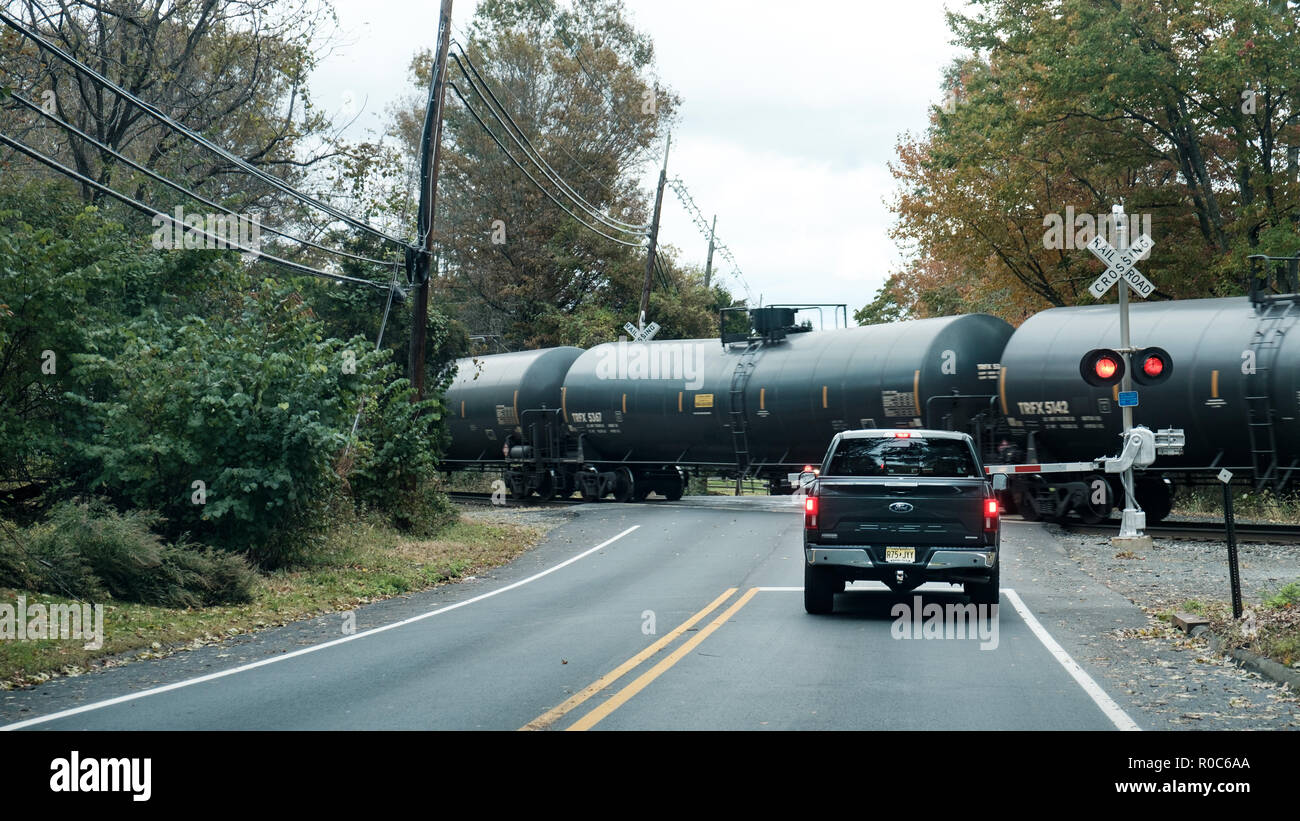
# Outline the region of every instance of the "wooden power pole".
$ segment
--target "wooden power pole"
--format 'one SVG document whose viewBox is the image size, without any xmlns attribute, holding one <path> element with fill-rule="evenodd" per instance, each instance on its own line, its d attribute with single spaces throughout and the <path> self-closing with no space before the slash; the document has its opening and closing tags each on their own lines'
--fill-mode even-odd
<svg viewBox="0 0 1300 821">
<path fill-rule="evenodd" d="M 417 235 L 422 244 L 415 266 L 416 297 L 413 309 L 413 323 L 408 365 L 418 401 L 424 399 L 426 342 L 431 269 L 435 237 L 433 229 L 441 148 L 446 67 L 449 49 L 450 29 L 453 0 L 442 0 L 438 32 L 438 43 L 421 142 L 421 188 L 417 229 Z"/>
<path fill-rule="evenodd" d="M 704 280 L 704 288 L 707 290 L 710 284 L 713 255 L 715 249 L 716 213 L 713 218 L 712 225 L 710 229 L 708 250 Z"/>
<path fill-rule="evenodd" d="M 645 277 L 640 302 L 638 320 L 640 329 L 645 327 L 648 304 L 657 252 L 657 242 L 662 204 L 666 182 L 666 171 L 669 151 L 671 146 L 671 135 L 669 135 L 665 150 L 664 162 L 658 182 L 656 199 L 649 240 L 648 252 Z"/>
</svg>

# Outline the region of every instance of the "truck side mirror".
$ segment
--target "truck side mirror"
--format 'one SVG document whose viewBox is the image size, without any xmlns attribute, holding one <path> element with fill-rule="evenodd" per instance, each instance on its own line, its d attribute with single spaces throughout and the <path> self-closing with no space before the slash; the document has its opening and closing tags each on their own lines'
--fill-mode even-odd
<svg viewBox="0 0 1300 821">
<path fill-rule="evenodd" d="M 800 473 L 798 479 L 800 487 L 806 487 L 812 483 L 817 477 L 817 473 L 810 471 L 805 471 Z"/>
<path fill-rule="evenodd" d="M 1008 482 L 1006 474 L 999 473 L 992 476 L 992 484 L 994 491 L 1006 491 L 1008 484 Z"/>
</svg>

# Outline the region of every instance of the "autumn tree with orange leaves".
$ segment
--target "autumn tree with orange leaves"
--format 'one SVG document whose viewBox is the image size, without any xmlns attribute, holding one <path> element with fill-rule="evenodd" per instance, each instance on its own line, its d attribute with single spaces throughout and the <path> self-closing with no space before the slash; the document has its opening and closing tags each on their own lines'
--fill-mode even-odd
<svg viewBox="0 0 1300 821">
<path fill-rule="evenodd" d="M 892 234 L 909 253 L 908 262 L 888 280 L 874 302 L 858 312 L 859 321 L 986 311 L 1016 323 L 1046 307 L 1092 302 L 1086 288 L 1102 267 L 1083 247 L 1115 202 L 1150 222 L 1156 247 L 1143 266 L 1162 299 L 1240 294 L 1249 253 L 1292 254 L 1300 250 L 1300 183 L 1300 41 L 1295 3 L 1234 0 L 1131 2 L 1127 0 L 979 0 L 972 15 L 948 14 L 957 42 L 971 52 L 947 73 L 952 103 L 935 108 L 924 136 L 903 135 L 891 170 L 899 184 L 892 206 L 897 218 Z"/>
</svg>

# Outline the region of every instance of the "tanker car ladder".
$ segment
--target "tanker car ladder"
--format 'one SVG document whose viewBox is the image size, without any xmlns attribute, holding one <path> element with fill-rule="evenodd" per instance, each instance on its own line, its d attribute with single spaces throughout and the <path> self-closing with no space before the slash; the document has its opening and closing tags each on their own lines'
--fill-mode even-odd
<svg viewBox="0 0 1300 821">
<path fill-rule="evenodd" d="M 763 347 L 763 340 L 750 340 L 738 359 L 730 382 L 729 400 L 731 427 L 737 467 L 737 493 L 739 494 L 742 481 L 747 475 L 749 467 L 749 460 L 745 395 L 748 382 L 755 367 L 755 361 Z"/>
<path fill-rule="evenodd" d="M 1271 395 L 1272 377 L 1279 351 L 1288 330 L 1295 325 L 1297 315 L 1288 303 L 1275 303 L 1260 307 L 1263 313 L 1250 345 L 1254 358 L 1254 368 L 1247 373 L 1245 381 L 1248 433 L 1251 450 L 1256 490 L 1261 490 L 1271 482 L 1279 488 L 1286 483 L 1295 467 L 1294 462 L 1280 474 L 1274 424 L 1274 410 Z"/>
</svg>

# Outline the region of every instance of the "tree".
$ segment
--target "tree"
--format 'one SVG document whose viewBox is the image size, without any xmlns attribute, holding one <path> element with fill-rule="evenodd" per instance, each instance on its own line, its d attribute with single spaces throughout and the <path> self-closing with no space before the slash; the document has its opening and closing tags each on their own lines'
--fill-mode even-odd
<svg viewBox="0 0 1300 821">
<path fill-rule="evenodd" d="M 512 162 L 474 117 L 481 118 L 513 156 L 528 165 L 508 129 L 489 114 L 494 102 L 465 76 L 477 72 L 538 154 L 596 211 L 629 225 L 649 222 L 648 195 L 636 187 L 640 169 L 659 152 L 678 104 L 677 96 L 653 82 L 653 43 L 629 24 L 622 0 L 579 0 L 566 9 L 549 0 L 489 0 L 479 5 L 465 49 L 464 68 L 450 60 L 448 75 L 460 93 L 448 90 L 436 226 L 440 241 L 433 303 L 449 306 L 461 323 L 476 334 L 498 334 L 509 348 L 610 341 L 636 316 L 645 267 L 645 250 L 605 239 L 553 203 Z M 662 337 L 708 335 L 715 332 L 716 290 L 704 290 L 701 278 L 674 266 L 670 249 L 661 255 L 667 276 L 656 275 L 649 313 L 663 326 Z M 398 146 L 406 168 L 414 167 L 423 114 L 423 97 L 395 111 L 387 139 Z M 576 215 L 608 235 L 635 243 L 639 240 L 602 223 L 573 203 L 535 167 L 530 173 Z M 428 87 L 431 55 L 424 51 L 412 61 L 413 86 L 420 92 Z M 390 167 L 383 179 L 397 178 Z"/>
<path fill-rule="evenodd" d="M 981 0 L 977 15 L 948 15 L 958 42 L 972 51 L 948 72 L 955 104 L 935 111 L 926 136 L 902 138 L 893 171 L 898 181 L 896 237 L 910 244 L 915 255 L 905 274 L 918 274 L 921 265 L 944 268 L 937 281 L 968 288 L 966 309 L 989 309 L 1013 321 L 1039 308 L 1091 299 L 1084 289 L 1101 268 L 1082 247 L 1096 218 L 1121 200 L 1129 214 L 1149 214 L 1157 244 L 1147 268 L 1157 272 L 1158 297 L 1175 298 L 1239 292 L 1238 279 L 1248 252 L 1295 252 L 1300 189 L 1296 177 L 1300 127 L 1300 51 L 1295 14 L 1283 4 L 1228 0 L 1145 4 L 1075 0 L 1046 4 L 1023 0 Z M 1080 221 L 1064 227 L 1076 242 L 1051 243 L 1051 215 L 1061 218 L 1069 209 Z"/>
<path fill-rule="evenodd" d="M 28 27 L 121 87 L 254 166 L 272 172 L 291 184 L 302 183 L 308 172 L 342 156 L 344 149 L 330 138 L 330 121 L 313 107 L 305 82 L 316 61 L 317 38 L 334 16 L 328 0 L 19 0 L 10 4 Z M 284 222 L 308 218 L 289 197 L 162 125 L 138 108 L 7 27 L 0 28 L 0 74 L 12 89 L 103 144 L 103 149 L 12 101 L 0 115 L 0 128 L 93 180 L 139 199 L 173 202 L 179 196 L 114 158 L 107 148 L 240 211 L 253 208 L 277 213 Z M 105 195 L 84 184 L 80 192 L 85 201 L 99 203 Z"/>
</svg>

